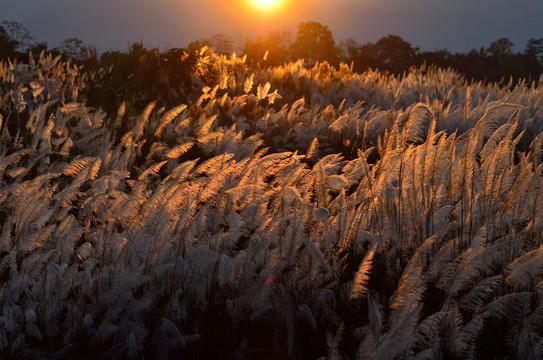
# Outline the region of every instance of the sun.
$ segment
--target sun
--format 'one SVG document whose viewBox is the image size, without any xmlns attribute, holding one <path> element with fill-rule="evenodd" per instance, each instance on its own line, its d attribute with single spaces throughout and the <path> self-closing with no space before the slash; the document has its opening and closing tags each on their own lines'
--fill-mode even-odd
<svg viewBox="0 0 543 360">
<path fill-rule="evenodd" d="M 281 0 L 252 0 L 253 5 L 259 8 L 264 9 L 271 9 L 279 6 L 281 2 Z"/>
<path fill-rule="evenodd" d="M 243 9 L 246 18 L 250 19 L 252 23 L 257 23 L 259 27 L 264 27 L 268 28 L 274 24 L 281 20 L 281 18 L 289 14 L 292 8 L 291 3 L 294 1 L 288 0 L 237 0 L 243 4 L 240 10 Z"/>
</svg>

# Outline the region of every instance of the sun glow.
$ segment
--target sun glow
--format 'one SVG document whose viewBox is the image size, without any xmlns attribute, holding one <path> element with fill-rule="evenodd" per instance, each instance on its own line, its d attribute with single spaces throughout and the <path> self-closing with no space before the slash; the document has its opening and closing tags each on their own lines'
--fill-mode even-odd
<svg viewBox="0 0 543 360">
<path fill-rule="evenodd" d="M 268 6 L 272 5 L 277 1 L 273 0 L 255 0 L 256 3 L 261 6 Z"/>
<path fill-rule="evenodd" d="M 251 0 L 251 1 L 255 7 L 265 10 L 275 8 L 277 7 L 281 4 L 282 0 Z"/>
<path fill-rule="evenodd" d="M 232 0 L 224 4 L 230 4 L 222 13 L 228 12 L 229 16 L 223 15 L 221 18 L 229 19 L 229 26 L 235 25 L 237 29 L 241 29 L 248 37 L 266 34 L 272 31 L 282 31 L 286 29 L 296 29 L 296 26 L 307 17 L 308 10 L 314 2 L 310 0 Z"/>
</svg>

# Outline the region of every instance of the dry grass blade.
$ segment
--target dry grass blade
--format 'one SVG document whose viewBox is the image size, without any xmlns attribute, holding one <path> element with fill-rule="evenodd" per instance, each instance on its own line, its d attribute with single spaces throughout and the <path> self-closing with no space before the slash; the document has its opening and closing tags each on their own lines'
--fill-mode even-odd
<svg viewBox="0 0 543 360">
<path fill-rule="evenodd" d="M 368 292 L 367 286 L 370 278 L 370 274 L 373 267 L 373 259 L 376 253 L 377 243 L 374 243 L 367 253 L 362 261 L 356 274 L 354 278 L 350 293 L 350 298 L 354 299 L 364 295 Z"/>
<path fill-rule="evenodd" d="M 184 154 L 193 147 L 194 143 L 192 142 L 187 142 L 189 143 L 182 144 L 175 147 L 170 150 L 165 156 L 170 159 L 174 159 L 178 158 Z"/>
<path fill-rule="evenodd" d="M 183 104 L 176 107 L 170 110 L 163 115 L 159 124 L 156 129 L 154 133 L 155 137 L 160 138 L 168 125 L 169 124 L 188 107 L 187 106 Z"/>
<path fill-rule="evenodd" d="M 76 176 L 90 164 L 95 160 L 95 159 L 91 157 L 87 157 L 79 159 L 73 161 L 69 164 L 62 170 L 62 174 L 73 177 Z"/>
</svg>

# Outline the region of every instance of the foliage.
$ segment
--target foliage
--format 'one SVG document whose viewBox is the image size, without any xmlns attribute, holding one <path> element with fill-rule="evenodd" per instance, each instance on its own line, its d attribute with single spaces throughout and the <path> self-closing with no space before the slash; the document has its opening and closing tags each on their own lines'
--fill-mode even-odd
<svg viewBox="0 0 543 360">
<path fill-rule="evenodd" d="M 490 44 L 487 51 L 491 56 L 502 61 L 506 61 L 508 57 L 510 57 L 513 53 L 512 48 L 513 50 L 514 45 L 510 39 L 506 38 L 499 38 Z"/>
<path fill-rule="evenodd" d="M 0 57 L 5 58 L 12 57 L 16 54 L 16 50 L 19 45 L 19 42 L 10 36 L 7 30 L 2 26 L 0 26 Z"/>
<path fill-rule="evenodd" d="M 3 20 L 2 23 L 3 27 L 9 35 L 9 38 L 13 39 L 16 44 L 17 48 L 22 46 L 29 47 L 33 37 L 28 29 L 24 25 L 19 22 L 13 21 Z"/>
<path fill-rule="evenodd" d="M 298 25 L 298 29 L 295 41 L 291 46 L 291 51 L 295 59 L 306 59 L 310 65 L 320 61 L 327 61 L 333 64 L 336 64 L 338 60 L 338 49 L 335 45 L 332 33 L 327 26 L 314 21 L 310 21 L 306 22 L 303 22 Z"/>
<path fill-rule="evenodd" d="M 250 62 L 258 63 L 263 65 L 272 66 L 278 66 L 288 62 L 290 56 L 288 50 L 292 43 L 291 39 L 292 35 L 289 31 L 283 32 L 274 32 L 270 33 L 266 36 L 259 36 L 254 39 L 250 39 L 245 42 L 244 49 L 244 54 L 246 54 Z"/>
<path fill-rule="evenodd" d="M 82 40 L 76 37 L 63 40 L 60 45 L 57 49 L 57 51 L 71 59 L 75 60 L 80 61 L 97 56 L 95 46 L 86 46 Z"/>
<path fill-rule="evenodd" d="M 542 48 L 542 39 L 529 39 L 523 52 L 513 53 L 513 43 L 507 38 L 500 38 L 492 42 L 487 48 L 473 49 L 465 53 L 452 53 L 445 49 L 433 51 L 421 51 L 397 35 L 386 35 L 374 43 L 359 44 L 352 38 L 344 40 L 337 47 L 332 34 L 327 26 L 314 21 L 299 23 L 297 34 L 295 38 L 290 31 L 276 32 L 246 40 L 244 44 L 235 42 L 230 35 L 224 33 L 214 34 L 210 38 L 191 41 L 182 49 L 176 50 L 191 55 L 197 55 L 203 47 L 208 47 L 216 53 L 228 56 L 234 49 L 243 51 L 249 64 L 260 66 L 277 66 L 300 59 L 305 61 L 306 66 L 312 66 L 317 62 L 326 62 L 337 67 L 340 62 L 351 64 L 354 71 L 362 73 L 370 69 L 397 74 L 401 74 L 413 66 L 420 67 L 424 65 L 454 68 L 468 78 L 478 81 L 501 82 L 503 86 L 512 77 L 515 82 L 524 79 L 537 79 L 543 73 Z M 132 47 L 140 47 L 143 51 L 163 56 L 158 49 L 146 50 L 141 43 L 132 44 L 127 53 L 116 51 L 108 51 L 102 54 L 105 61 L 100 61 L 95 46 L 91 44 L 85 44 L 80 38 L 67 38 L 51 52 L 62 55 L 64 60 L 70 59 L 87 68 L 106 69 L 111 65 L 111 57 L 124 57 L 123 64 L 130 57 L 133 64 L 142 61 L 141 56 Z M 35 59 L 40 52 L 48 50 L 47 43 L 33 43 L 33 38 L 28 29 L 18 22 L 3 20 L 4 27 L 0 27 L 0 58 L 18 58 L 26 62 L 32 53 Z M 141 89 L 127 89 L 120 86 L 114 90 L 120 93 L 137 93 Z M 169 105 L 186 99 L 182 97 L 174 97 Z"/>
<path fill-rule="evenodd" d="M 82 94 L 86 98 L 89 105 L 101 107 L 108 113 L 116 112 L 122 102 L 129 100 L 135 111 L 141 111 L 147 104 L 149 99 L 156 99 L 160 106 L 177 104 L 180 102 L 187 101 L 190 95 L 200 89 L 193 88 L 193 79 L 201 89 L 201 81 L 192 78 L 198 62 L 205 58 L 197 53 L 188 54 L 181 49 L 172 49 L 161 53 L 156 49 L 147 49 L 140 43 L 133 43 L 127 53 L 116 51 L 103 53 L 98 60 L 92 56 L 82 64 L 90 76 Z"/>
<path fill-rule="evenodd" d="M 395 73 L 401 73 L 414 63 L 415 55 L 418 49 L 414 48 L 408 43 L 400 37 L 395 35 L 389 35 L 378 40 L 375 44 L 371 43 L 366 44 L 360 47 L 359 52 L 359 58 L 361 58 L 361 64 L 357 64 L 363 67 L 378 68 L 385 69 Z"/>
</svg>

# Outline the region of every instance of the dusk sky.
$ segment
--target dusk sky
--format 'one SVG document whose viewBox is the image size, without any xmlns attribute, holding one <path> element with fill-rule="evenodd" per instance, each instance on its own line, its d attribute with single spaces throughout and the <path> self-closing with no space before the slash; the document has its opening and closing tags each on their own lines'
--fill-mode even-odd
<svg viewBox="0 0 543 360">
<path fill-rule="evenodd" d="M 361 43 L 373 42 L 388 34 L 397 34 L 413 45 L 425 50 L 447 49 L 462 52 L 488 45 L 499 37 L 508 37 L 514 42 L 517 51 L 523 50 L 529 38 L 543 38 L 543 0 L 400 0 L 280 0 L 284 3 L 273 11 L 262 11 L 250 5 L 251 0 L 85 0 L 0 0 L 1 11 L 0 20 L 19 21 L 29 29 L 37 41 L 47 41 L 49 47 L 54 47 L 64 39 L 77 36 L 86 43 L 96 44 L 100 51 L 112 49 L 125 50 L 131 43 L 141 40 L 147 47 L 184 47 L 188 41 L 209 37 L 217 33 L 226 33 L 237 41 L 273 30 L 290 30 L 294 33 L 299 22 L 313 20 L 329 26 L 337 43 L 350 37 Z"/>
</svg>

